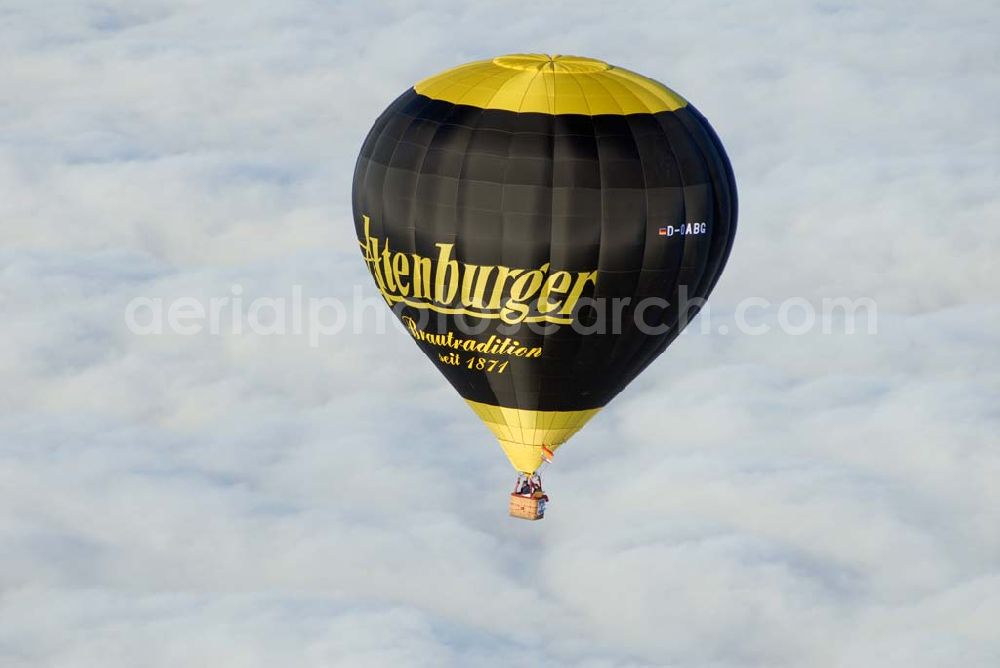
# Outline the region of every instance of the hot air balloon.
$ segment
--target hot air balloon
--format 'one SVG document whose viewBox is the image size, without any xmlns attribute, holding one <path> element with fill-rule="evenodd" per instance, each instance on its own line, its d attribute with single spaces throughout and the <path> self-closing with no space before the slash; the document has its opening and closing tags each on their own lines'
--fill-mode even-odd
<svg viewBox="0 0 1000 668">
<path fill-rule="evenodd" d="M 537 520 L 545 511 L 537 468 L 670 345 L 716 284 L 730 251 L 736 228 L 737 200 L 734 176 L 723 147 L 705 118 L 681 96 L 654 80 L 596 59 L 519 53 L 465 64 L 425 79 L 404 92 L 377 118 L 359 153 L 353 183 L 353 208 L 358 242 L 376 286 L 414 340 L 495 436 L 520 478 L 511 502 L 511 514 Z"/>
</svg>

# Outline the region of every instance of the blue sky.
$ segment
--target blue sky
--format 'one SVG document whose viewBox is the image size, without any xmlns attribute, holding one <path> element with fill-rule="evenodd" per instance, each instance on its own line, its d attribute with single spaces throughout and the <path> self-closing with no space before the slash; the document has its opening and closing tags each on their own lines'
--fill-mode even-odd
<svg viewBox="0 0 1000 668">
<path fill-rule="evenodd" d="M 6 666 L 493 666 L 994 666 L 1000 664 L 1000 487 L 1000 335 L 1000 213 L 999 48 L 1000 12 L 990 3 L 629 3 L 614 12 L 607 3 L 273 2 L 15 2 L 0 7 L 0 663 Z M 401 331 L 378 325 L 380 310 L 353 235 L 349 195 L 354 158 L 372 120 L 400 91 L 429 74 L 469 60 L 523 50 L 593 56 L 657 78 L 687 97 L 710 119 L 729 150 L 740 186 L 740 231 L 705 327 L 698 323 L 567 446 L 545 476 L 554 503 L 542 524 L 508 521 L 504 502 L 513 474 L 491 437 Z M 136 335 L 123 317 L 131 300 L 232 297 L 235 284 L 245 302 L 293 294 L 369 303 L 360 324 L 318 337 L 237 332 Z M 877 330 L 848 333 L 841 319 L 793 333 L 779 326 L 782 303 L 820 305 L 837 297 L 877 304 Z M 755 315 L 770 331 L 752 336 L 731 325 L 746 298 L 768 301 Z"/>
</svg>

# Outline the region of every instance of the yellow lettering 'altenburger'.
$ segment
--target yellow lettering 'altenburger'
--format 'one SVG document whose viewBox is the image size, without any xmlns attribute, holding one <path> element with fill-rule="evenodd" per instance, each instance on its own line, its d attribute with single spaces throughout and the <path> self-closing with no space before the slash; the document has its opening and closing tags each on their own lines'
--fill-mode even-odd
<svg viewBox="0 0 1000 668">
<path fill-rule="evenodd" d="M 364 215 L 364 239 L 360 243 L 365 253 L 365 259 L 381 293 L 390 305 L 401 302 L 415 308 L 427 309 L 446 314 L 460 314 L 481 318 L 498 318 L 508 324 L 527 322 L 571 323 L 573 311 L 587 286 L 596 283 L 597 271 L 576 272 L 560 271 L 550 272 L 550 262 L 535 269 L 513 268 L 500 265 L 485 266 L 461 263 L 453 259 L 454 243 L 437 243 L 438 256 L 430 259 L 415 253 L 393 252 L 388 241 L 370 236 L 370 217 Z M 537 299 L 536 312 L 532 315 L 532 306 Z"/>
</svg>

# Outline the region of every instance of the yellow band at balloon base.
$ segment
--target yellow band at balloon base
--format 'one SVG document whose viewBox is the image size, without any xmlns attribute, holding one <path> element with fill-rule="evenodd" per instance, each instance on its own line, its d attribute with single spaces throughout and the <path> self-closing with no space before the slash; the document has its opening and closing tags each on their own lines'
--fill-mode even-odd
<svg viewBox="0 0 1000 668">
<path fill-rule="evenodd" d="M 494 434 L 513 467 L 519 472 L 533 474 L 544 463 L 543 446 L 554 452 L 594 416 L 601 408 L 570 411 L 545 411 L 508 408 L 467 400 L 469 406 Z"/>
</svg>

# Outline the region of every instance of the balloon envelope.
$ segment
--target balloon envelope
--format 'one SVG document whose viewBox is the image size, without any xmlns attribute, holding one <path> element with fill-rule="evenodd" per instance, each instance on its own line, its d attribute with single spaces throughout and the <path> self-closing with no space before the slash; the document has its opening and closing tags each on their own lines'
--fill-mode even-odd
<svg viewBox="0 0 1000 668">
<path fill-rule="evenodd" d="M 736 227 L 737 201 L 733 173 L 721 143 L 703 116 L 680 96 L 656 81 L 603 62 L 582 57 L 523 54 L 470 63 L 428 78 L 401 94 L 376 121 L 361 148 L 354 177 L 353 206 L 358 241 L 376 285 L 414 340 L 496 436 L 516 470 L 534 472 L 548 453 L 563 444 L 670 344 L 715 285 L 729 253 Z"/>
</svg>

